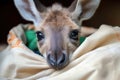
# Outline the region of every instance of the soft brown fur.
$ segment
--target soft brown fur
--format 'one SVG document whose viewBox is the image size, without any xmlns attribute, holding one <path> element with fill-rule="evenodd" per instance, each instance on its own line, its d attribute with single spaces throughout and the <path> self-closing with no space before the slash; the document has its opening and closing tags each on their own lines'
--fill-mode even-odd
<svg viewBox="0 0 120 80">
<path fill-rule="evenodd" d="M 50 47 L 55 47 L 54 43 L 55 44 L 56 44 L 55 41 L 58 41 L 59 43 L 60 44 L 56 46 L 58 46 L 64 50 L 67 50 L 65 51 L 69 54 L 73 53 L 74 50 L 78 47 L 79 41 L 74 42 L 74 43 L 70 40 L 69 35 L 70 31 L 74 30 L 75 29 L 81 30 L 80 29 L 80 27 L 75 24 L 74 21 L 72 21 L 69 14 L 64 10 L 58 10 L 52 11 L 53 10 L 49 11 L 46 15 L 45 13 L 46 16 L 43 21 L 41 25 L 37 28 L 35 29 L 38 31 L 42 31 L 44 33 L 45 37 L 45 38 L 44 42 L 38 42 L 38 45 L 41 52 L 42 53 L 45 55 L 45 53 L 46 53 L 52 48 Z M 56 36 L 58 33 L 59 37 L 57 37 L 57 40 L 55 36 Z"/>
</svg>

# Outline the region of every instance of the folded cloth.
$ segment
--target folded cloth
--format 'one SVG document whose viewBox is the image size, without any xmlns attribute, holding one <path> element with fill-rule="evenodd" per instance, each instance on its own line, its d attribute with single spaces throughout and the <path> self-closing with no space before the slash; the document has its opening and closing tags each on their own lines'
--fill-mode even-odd
<svg viewBox="0 0 120 80">
<path fill-rule="evenodd" d="M 64 69 L 57 71 L 51 68 L 50 68 L 45 59 L 41 56 L 36 54 L 28 48 L 26 46 L 26 40 L 24 32 L 30 25 L 25 25 L 21 24 L 11 30 L 10 31 L 8 37 L 8 46 L 4 51 L 0 52 L 0 78 L 2 79 L 7 78 L 5 79 L 16 80 L 119 80 L 120 78 L 120 28 L 118 27 L 114 27 L 106 25 L 102 25 L 96 32 L 85 39 L 85 40 L 77 49 L 73 54 L 70 59 L 70 61 L 69 65 L 64 68 Z"/>
</svg>

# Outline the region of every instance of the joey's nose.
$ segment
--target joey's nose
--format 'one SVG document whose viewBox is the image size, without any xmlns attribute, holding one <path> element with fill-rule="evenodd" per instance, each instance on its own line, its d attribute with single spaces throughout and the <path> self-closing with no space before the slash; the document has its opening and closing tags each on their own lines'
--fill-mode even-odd
<svg viewBox="0 0 120 80">
<path fill-rule="evenodd" d="M 56 55 L 50 54 L 48 54 L 47 59 L 47 60 L 51 67 L 53 67 L 53 68 L 58 70 L 63 68 L 67 65 L 69 61 L 68 60 L 68 56 L 64 53 L 59 54 L 61 55 L 54 54 Z"/>
</svg>

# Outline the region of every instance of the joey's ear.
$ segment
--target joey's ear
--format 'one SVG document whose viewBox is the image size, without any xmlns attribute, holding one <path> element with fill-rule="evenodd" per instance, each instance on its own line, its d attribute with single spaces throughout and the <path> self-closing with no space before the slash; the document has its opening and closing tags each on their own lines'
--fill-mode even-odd
<svg viewBox="0 0 120 80">
<path fill-rule="evenodd" d="M 77 0 L 77 3 L 75 2 L 72 3 L 76 3 L 76 5 L 74 4 L 75 7 L 73 12 L 72 13 L 72 19 L 76 21 L 80 26 L 81 24 L 81 22 L 88 19 L 92 17 L 99 5 L 100 1 L 101 0 Z M 75 0 L 75 1 L 76 1 L 76 0 Z"/>
<path fill-rule="evenodd" d="M 36 27 L 37 26 L 38 26 L 42 20 L 42 19 L 39 12 L 36 7 L 33 0 L 14 0 L 15 5 L 21 15 L 25 20 L 32 21 Z"/>
</svg>

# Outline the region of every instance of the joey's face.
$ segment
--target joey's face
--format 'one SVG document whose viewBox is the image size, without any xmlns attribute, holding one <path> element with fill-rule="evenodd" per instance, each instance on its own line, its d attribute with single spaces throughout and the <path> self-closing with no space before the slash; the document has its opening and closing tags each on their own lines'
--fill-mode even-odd
<svg viewBox="0 0 120 80">
<path fill-rule="evenodd" d="M 64 7 L 58 4 L 54 4 L 50 9 L 43 6 L 39 0 L 14 0 L 15 5 L 21 15 L 25 20 L 32 21 L 36 28 L 36 33 L 38 40 L 38 46 L 40 51 L 44 56 L 48 62 L 51 67 L 55 69 L 61 69 L 65 67 L 69 62 L 70 55 L 73 53 L 78 46 L 79 44 L 79 36 L 80 30 L 78 26 L 71 20 L 73 20 L 79 25 L 81 25 L 82 21 L 86 20 L 92 17 L 98 7 L 99 4 L 101 0 L 74 0 L 68 8 L 64 8 Z M 41 15 L 44 13 L 45 13 L 45 15 Z"/>
<path fill-rule="evenodd" d="M 46 59 L 50 66 L 55 69 L 61 69 L 65 67 L 69 62 L 70 55 L 72 54 L 79 45 L 79 41 L 80 29 L 68 16 L 59 12 L 56 12 L 49 14 L 40 26 L 41 27 L 36 28 L 36 33 L 38 41 L 38 46 L 40 51 Z"/>
</svg>

